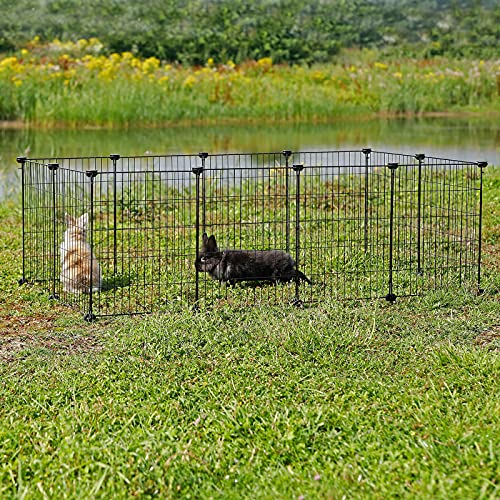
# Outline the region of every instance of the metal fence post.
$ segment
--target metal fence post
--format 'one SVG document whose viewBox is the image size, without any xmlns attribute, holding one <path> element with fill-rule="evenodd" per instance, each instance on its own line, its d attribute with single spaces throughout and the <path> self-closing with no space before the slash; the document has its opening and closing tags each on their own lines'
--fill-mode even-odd
<svg viewBox="0 0 500 500">
<path fill-rule="evenodd" d="M 197 262 L 199 257 L 200 239 L 200 176 L 204 170 L 204 166 L 191 168 L 196 177 L 196 213 L 195 217 L 196 233 L 196 248 L 195 253 Z M 194 308 L 197 309 L 198 307 L 199 293 L 199 274 L 197 269 L 195 269 L 195 303 Z"/>
<path fill-rule="evenodd" d="M 365 181 L 364 192 L 364 245 L 365 255 L 368 251 L 368 224 L 369 220 L 368 213 L 369 208 L 368 203 L 369 179 L 369 168 L 370 156 L 372 151 L 371 148 L 365 148 L 361 150 L 365 157 L 365 168 L 364 177 Z"/>
<path fill-rule="evenodd" d="M 202 221 L 201 223 L 203 232 L 207 231 L 206 230 L 206 187 L 205 176 L 203 176 L 202 181 Z M 208 152 L 201 152 L 197 155 L 201 158 L 201 170 L 200 174 L 205 168 L 205 163 L 208 156 Z M 197 197 L 198 199 L 198 194 Z"/>
<path fill-rule="evenodd" d="M 25 164 L 27 161 L 27 157 L 17 157 L 16 161 L 20 164 L 21 174 L 21 200 L 22 222 L 22 278 L 18 281 L 19 285 L 27 283 L 26 274 L 26 269 L 25 234 L 26 229 L 25 224 Z"/>
<path fill-rule="evenodd" d="M 296 270 L 295 275 L 295 297 L 292 303 L 297 306 L 301 306 L 302 302 L 299 296 L 300 281 L 299 276 L 300 243 L 300 172 L 304 169 L 304 165 L 300 164 L 294 164 L 292 168 L 296 173 L 296 206 L 295 229 L 295 266 Z"/>
<path fill-rule="evenodd" d="M 423 274 L 421 257 L 422 257 L 421 241 L 422 233 L 422 167 L 423 161 L 425 158 L 425 154 L 420 153 L 415 155 L 415 157 L 418 161 L 418 168 L 417 191 L 417 274 L 421 275 Z"/>
<path fill-rule="evenodd" d="M 113 163 L 113 273 L 116 277 L 117 271 L 117 162 L 120 158 L 120 154 L 110 154 L 109 157 Z"/>
<path fill-rule="evenodd" d="M 93 224 L 94 218 L 94 180 L 98 173 L 98 170 L 90 170 L 86 172 L 86 176 L 89 177 L 90 183 L 90 212 L 89 217 L 90 221 L 89 234 L 89 243 L 90 245 L 92 258 L 94 258 L 93 236 L 94 236 Z M 93 312 L 93 273 L 91 268 L 90 277 L 89 304 L 88 312 L 84 315 L 84 319 L 89 322 L 93 321 L 97 318 Z M 91 264 L 92 267 L 92 261 Z"/>
<path fill-rule="evenodd" d="M 388 286 L 389 290 L 386 296 L 386 300 L 392 303 L 396 300 L 396 296 L 393 292 L 393 257 L 394 235 L 394 205 L 395 183 L 395 172 L 399 165 L 398 163 L 391 163 L 393 162 L 387 164 L 387 166 L 390 170 L 391 175 L 390 194 L 390 213 L 389 256 L 389 275 Z"/>
<path fill-rule="evenodd" d="M 55 286 L 56 288 L 56 270 L 57 254 L 56 221 L 56 174 L 59 167 L 59 163 L 49 163 L 47 166 L 52 173 L 51 181 L 52 193 L 52 231 L 53 235 L 52 248 L 52 292 L 49 296 L 49 299 L 58 299 L 59 297 L 56 293 Z"/>
<path fill-rule="evenodd" d="M 289 159 L 292 155 L 292 151 L 288 150 L 283 150 L 282 154 L 285 158 L 285 249 L 287 253 L 290 251 L 290 231 L 289 194 Z"/>
<path fill-rule="evenodd" d="M 482 223 L 483 201 L 483 169 L 487 167 L 488 163 L 485 161 L 478 161 L 477 164 L 480 173 L 479 176 L 480 183 L 479 190 L 479 220 L 478 249 L 478 282 L 477 280 L 478 288 L 478 294 L 482 294 L 484 291 L 481 287 L 481 265 L 482 243 Z"/>
</svg>

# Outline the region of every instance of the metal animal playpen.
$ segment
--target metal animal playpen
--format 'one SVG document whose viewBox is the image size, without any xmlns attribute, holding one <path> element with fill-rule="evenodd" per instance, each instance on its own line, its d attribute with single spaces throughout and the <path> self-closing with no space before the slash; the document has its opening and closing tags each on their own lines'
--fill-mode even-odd
<svg viewBox="0 0 500 500">
<path fill-rule="evenodd" d="M 88 320 L 103 316 L 161 311 L 183 303 L 202 308 L 207 303 L 240 305 L 288 301 L 297 304 L 320 301 L 325 298 L 342 299 L 384 298 L 392 302 L 398 297 L 419 295 L 429 289 L 454 286 L 480 288 L 481 266 L 482 176 L 486 162 L 473 162 L 364 150 L 351 151 L 283 152 L 272 153 L 175 155 L 123 157 L 117 154 L 100 157 L 18 159 L 22 174 L 23 275 L 20 283 L 40 283 L 54 299 L 79 308 Z M 280 250 L 289 253 L 295 262 L 296 276 L 288 282 L 242 281 L 232 287 L 195 270 L 195 260 L 199 257 L 203 233 L 214 234 L 221 249 Z M 65 228 L 65 212 L 76 217 L 88 213 L 87 241 L 101 267 L 102 285 L 82 291 L 67 292 L 60 281 L 63 258 L 61 244 Z M 300 280 L 298 271 L 305 274 L 313 284 Z"/>
</svg>

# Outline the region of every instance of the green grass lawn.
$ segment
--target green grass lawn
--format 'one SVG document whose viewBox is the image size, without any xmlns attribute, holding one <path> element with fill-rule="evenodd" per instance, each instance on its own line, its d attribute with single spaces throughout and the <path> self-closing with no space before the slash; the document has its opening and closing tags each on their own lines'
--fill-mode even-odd
<svg viewBox="0 0 500 500">
<path fill-rule="evenodd" d="M 77 312 L 50 303 L 44 291 L 15 284 L 21 273 L 21 215 L 18 201 L 2 202 L 0 214 L 0 498 L 177 497 L 351 498 L 355 497 L 494 498 L 499 497 L 500 401 L 499 366 L 500 308 L 500 168 L 485 170 L 484 241 L 484 294 L 480 297 L 456 290 L 435 291 L 420 298 L 402 299 L 391 305 L 381 300 L 340 302 L 331 301 L 300 309 L 287 305 L 234 308 L 226 306 L 193 314 L 188 308 L 172 314 L 112 318 L 87 325 Z"/>
</svg>

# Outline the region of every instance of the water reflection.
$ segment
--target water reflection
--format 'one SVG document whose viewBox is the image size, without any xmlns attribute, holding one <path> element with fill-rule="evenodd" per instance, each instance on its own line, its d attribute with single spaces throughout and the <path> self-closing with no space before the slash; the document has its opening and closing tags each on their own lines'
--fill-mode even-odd
<svg viewBox="0 0 500 500">
<path fill-rule="evenodd" d="M 469 161 L 486 160 L 491 164 L 500 164 L 500 122 L 493 118 L 416 118 L 410 119 L 384 119 L 360 121 L 341 121 L 330 124 L 300 124 L 245 126 L 230 125 L 203 127 L 177 127 L 158 129 L 94 130 L 29 130 L 0 129 L 0 197 L 18 186 L 16 156 L 41 157 L 90 156 L 105 156 L 118 152 L 121 156 L 151 154 L 195 154 L 200 151 L 212 153 L 235 152 L 268 152 L 289 149 L 296 151 L 307 151 L 359 149 L 369 147 L 378 150 L 412 154 L 422 152 L 429 156 L 459 159 Z"/>
</svg>

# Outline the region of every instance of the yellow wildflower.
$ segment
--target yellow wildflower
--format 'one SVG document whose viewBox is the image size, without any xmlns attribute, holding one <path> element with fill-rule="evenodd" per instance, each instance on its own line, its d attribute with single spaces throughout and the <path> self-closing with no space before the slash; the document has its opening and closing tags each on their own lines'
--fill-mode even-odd
<svg viewBox="0 0 500 500">
<path fill-rule="evenodd" d="M 14 56 L 10 56 L 12 57 L 8 57 L 0 61 L 0 69 L 5 68 L 12 68 L 16 66 L 18 62 L 16 57 Z"/>
<path fill-rule="evenodd" d="M 375 62 L 374 65 L 374 67 L 379 69 L 386 70 L 388 69 L 388 65 L 383 63 L 377 62 Z"/>
<path fill-rule="evenodd" d="M 129 63 L 131 67 L 136 68 L 141 68 L 142 64 L 141 60 L 138 58 L 135 57 L 131 59 Z"/>
<path fill-rule="evenodd" d="M 142 63 L 142 71 L 145 73 L 149 73 L 153 72 L 160 67 L 160 60 L 155 57 L 151 57 L 147 59 Z"/>
<path fill-rule="evenodd" d="M 268 57 L 265 57 L 258 60 L 257 63 L 258 66 L 268 68 L 272 66 L 272 58 Z"/>
<path fill-rule="evenodd" d="M 188 88 L 192 88 L 195 83 L 196 83 L 196 78 L 192 75 L 190 75 L 184 80 L 183 85 L 184 87 Z"/>
<path fill-rule="evenodd" d="M 317 82 L 321 83 L 326 81 L 328 78 L 328 76 L 323 72 L 319 70 L 315 70 L 312 75 L 312 79 Z"/>
<path fill-rule="evenodd" d="M 87 68 L 93 70 L 102 68 L 106 62 L 106 58 L 103 56 L 99 56 L 97 57 L 89 55 L 87 55 L 82 58 L 82 60 Z"/>
<path fill-rule="evenodd" d="M 108 82 L 113 80 L 114 78 L 114 74 L 112 69 L 111 68 L 107 68 L 99 72 L 98 76 L 100 80 L 106 81 Z"/>
</svg>

